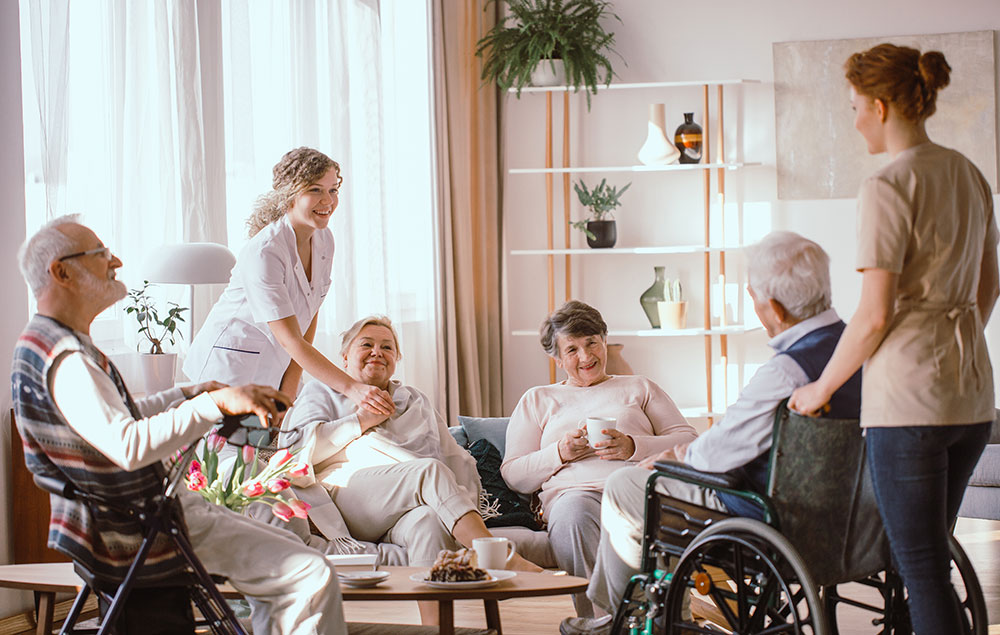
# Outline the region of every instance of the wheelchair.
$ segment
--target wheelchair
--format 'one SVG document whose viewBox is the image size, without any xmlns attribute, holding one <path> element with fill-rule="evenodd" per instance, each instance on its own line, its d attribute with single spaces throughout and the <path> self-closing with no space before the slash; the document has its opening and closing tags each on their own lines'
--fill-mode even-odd
<svg viewBox="0 0 1000 635">
<path fill-rule="evenodd" d="M 209 574 L 198 559 L 187 537 L 176 496 L 197 446 L 193 445 L 182 454 L 165 480 L 164 492 L 148 500 L 123 502 L 109 499 L 80 489 L 66 481 L 54 476 L 35 474 L 33 478 L 36 485 L 54 495 L 83 502 L 96 514 L 98 509 L 104 514 L 108 512 L 139 521 L 144 531 L 143 541 L 124 578 L 115 580 L 99 576 L 78 562 L 74 564 L 75 571 L 85 583 L 77 595 L 60 631 L 60 635 L 80 633 L 115 634 L 127 599 L 130 594 L 148 589 L 150 598 L 157 598 L 167 594 L 176 599 L 171 606 L 161 607 L 166 617 L 181 612 L 191 617 L 189 622 L 181 615 L 184 630 L 209 629 L 214 635 L 246 635 L 246 631 L 236 617 L 216 586 L 224 580 Z M 167 534 L 187 564 L 185 569 L 164 579 L 152 581 L 141 580 L 142 567 L 155 539 L 161 534 Z M 97 595 L 101 609 L 100 625 L 96 628 L 80 628 L 76 624 L 91 593 Z M 227 416 L 219 433 L 227 437 L 239 427 L 241 418 Z M 202 617 L 195 622 L 190 610 L 192 601 Z"/>
<path fill-rule="evenodd" d="M 866 464 L 864 440 L 857 420 L 813 419 L 788 411 L 783 402 L 776 412 L 766 496 L 744 489 L 738 479 L 728 474 L 705 473 L 678 462 L 659 462 L 646 485 L 646 510 L 641 573 L 631 578 L 612 622 L 611 633 L 637 635 L 733 632 L 738 634 L 775 633 L 837 635 L 837 609 L 845 605 L 870 611 L 875 632 L 888 635 L 912 633 L 902 580 L 894 570 Z M 952 577 L 966 635 L 986 635 L 989 624 L 981 588 L 971 563 L 957 541 L 951 537 Z M 658 480 L 670 478 L 729 493 L 758 504 L 764 512 L 764 521 L 737 517 L 665 496 L 657 491 Z M 708 624 L 692 619 L 685 600 L 692 590 L 710 599 L 718 609 L 717 617 Z"/>
</svg>

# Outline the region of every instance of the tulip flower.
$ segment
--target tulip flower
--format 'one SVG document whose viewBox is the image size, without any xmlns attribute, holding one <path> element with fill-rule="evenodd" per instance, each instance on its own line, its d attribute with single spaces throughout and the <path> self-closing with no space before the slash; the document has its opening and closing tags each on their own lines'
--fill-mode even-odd
<svg viewBox="0 0 1000 635">
<path fill-rule="evenodd" d="M 286 449 L 279 449 L 271 458 L 267 466 L 271 469 L 278 469 L 291 461 L 293 455 Z"/>
<path fill-rule="evenodd" d="M 292 510 L 296 517 L 304 519 L 308 517 L 308 512 L 311 508 L 311 505 L 302 500 L 292 499 L 287 502 L 288 505 Z"/>
<path fill-rule="evenodd" d="M 260 482 L 256 481 L 252 481 L 245 485 L 243 489 L 244 496 L 252 497 L 256 497 L 262 495 L 265 491 L 263 486 Z"/>
<path fill-rule="evenodd" d="M 290 466 L 286 472 L 290 477 L 297 478 L 305 476 L 309 473 L 309 465 L 303 462 L 296 462 Z"/>
<path fill-rule="evenodd" d="M 200 491 L 208 486 L 207 479 L 202 472 L 194 472 L 189 474 L 187 481 L 187 488 L 193 491 Z"/>
<path fill-rule="evenodd" d="M 287 504 L 277 500 L 272 507 L 272 512 L 276 517 L 280 518 L 286 522 L 296 515 L 295 511 Z"/>
<path fill-rule="evenodd" d="M 247 445 L 242 447 L 242 456 L 244 464 L 248 465 L 252 464 L 256 456 L 257 449 L 252 446 Z"/>
<path fill-rule="evenodd" d="M 270 480 L 267 484 L 267 489 L 272 493 L 277 493 L 287 489 L 290 485 L 290 482 L 288 480 L 281 478 L 277 478 Z"/>
<path fill-rule="evenodd" d="M 224 448 L 227 440 L 214 432 L 210 432 L 206 438 L 206 443 L 209 449 L 213 450 L 217 453 L 222 451 Z"/>
<path fill-rule="evenodd" d="M 201 472 L 201 468 L 200 463 L 196 460 L 192 460 L 189 466 L 188 471 L 189 474 L 198 472 L 199 473 Z"/>
</svg>

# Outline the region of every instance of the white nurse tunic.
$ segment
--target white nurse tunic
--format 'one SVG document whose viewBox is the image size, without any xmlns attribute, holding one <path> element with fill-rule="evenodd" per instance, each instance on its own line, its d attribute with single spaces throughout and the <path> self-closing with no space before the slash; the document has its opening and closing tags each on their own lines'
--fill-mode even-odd
<svg viewBox="0 0 1000 635">
<path fill-rule="evenodd" d="M 312 236 L 312 281 L 308 279 L 297 252 L 294 231 L 286 215 L 264 228 L 247 243 L 239 255 L 228 286 L 209 314 L 204 325 L 195 337 L 183 367 L 184 373 L 194 382 L 217 380 L 231 385 L 260 384 L 278 388 L 291 357 L 278 342 L 267 323 L 294 315 L 304 334 L 330 289 L 334 244 L 332 232 L 328 229 L 316 230 Z"/>
</svg>

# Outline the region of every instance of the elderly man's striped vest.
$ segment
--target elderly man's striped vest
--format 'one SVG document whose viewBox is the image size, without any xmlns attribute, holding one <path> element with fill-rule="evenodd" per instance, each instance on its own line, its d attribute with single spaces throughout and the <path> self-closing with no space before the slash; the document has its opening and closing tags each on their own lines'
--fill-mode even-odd
<svg viewBox="0 0 1000 635">
<path fill-rule="evenodd" d="M 87 442 L 68 425 L 53 401 L 49 391 L 49 373 L 55 361 L 68 353 L 81 352 L 95 361 L 111 377 L 133 416 L 138 419 L 140 415 L 117 370 L 96 347 L 77 338 L 73 330 L 51 318 L 35 315 L 19 337 L 15 350 L 12 374 L 12 390 L 17 426 L 23 441 L 26 466 L 33 473 L 51 476 L 71 482 L 79 488 L 115 500 L 127 501 L 148 499 L 163 491 L 163 466 L 159 463 L 129 472 L 117 466 Z M 48 538 L 48 546 L 64 553 L 96 574 L 115 579 L 123 578 L 139 547 L 144 533 L 140 523 L 51 494 L 51 514 Z M 155 579 L 174 573 L 183 567 L 183 559 L 166 536 L 160 535 L 154 543 L 142 573 L 142 578 Z"/>
</svg>

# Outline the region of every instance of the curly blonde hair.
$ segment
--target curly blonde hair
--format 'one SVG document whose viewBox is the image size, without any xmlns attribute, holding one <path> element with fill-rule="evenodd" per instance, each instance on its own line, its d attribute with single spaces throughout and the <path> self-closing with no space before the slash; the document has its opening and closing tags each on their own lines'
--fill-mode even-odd
<svg viewBox="0 0 1000 635">
<path fill-rule="evenodd" d="M 286 153 L 273 168 L 272 191 L 262 195 L 255 202 L 252 213 L 246 222 L 249 237 L 253 237 L 265 227 L 284 215 L 297 195 L 309 186 L 317 182 L 331 169 L 335 169 L 338 176 L 338 187 L 343 181 L 339 164 L 320 151 L 306 147 L 300 147 Z"/>
</svg>

